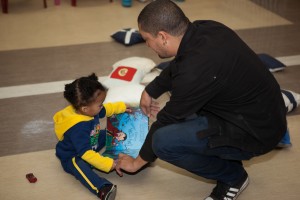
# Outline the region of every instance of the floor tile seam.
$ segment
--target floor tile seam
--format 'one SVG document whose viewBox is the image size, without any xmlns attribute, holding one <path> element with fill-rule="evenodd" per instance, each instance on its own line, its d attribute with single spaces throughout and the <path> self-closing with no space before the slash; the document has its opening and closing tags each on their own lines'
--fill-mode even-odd
<svg viewBox="0 0 300 200">
<path fill-rule="evenodd" d="M 38 95 L 49 94 L 63 92 L 63 89 L 65 84 L 70 82 L 73 80 L 65 80 L 63 81 L 59 81 L 42 83 L 28 84 L 14 86 L 0 87 L 0 99 L 5 99 L 9 98 L 20 97 Z M 277 59 L 289 67 L 292 66 L 300 66 L 300 55 L 293 55 L 291 56 L 277 57 Z M 106 76 L 102 76 L 98 78 L 101 83 L 102 82 L 108 77 Z"/>
<path fill-rule="evenodd" d="M 88 43 L 82 43 L 66 44 L 62 44 L 51 46 L 45 45 L 44 47 L 43 45 L 36 47 L 29 48 L 23 47 L 25 48 L 19 47 L 21 48 L 7 49 L 1 49 L 1 46 L 0 49 L 0 54 L 3 53 L 18 51 L 35 50 L 51 48 L 68 47 L 84 45 L 89 45 L 105 43 L 115 43 L 115 41 L 111 40 L 106 40 L 108 41 L 90 42 L 92 43 L 86 42 Z M 283 28 L 295 26 L 300 27 L 300 23 L 293 22 L 289 21 L 292 23 L 288 24 L 282 24 L 265 26 L 261 27 L 249 28 L 242 28 L 234 29 L 234 31 L 238 33 L 239 31 L 243 32 L 248 31 L 257 31 L 266 29 L 273 29 L 280 28 L 285 27 Z"/>
</svg>

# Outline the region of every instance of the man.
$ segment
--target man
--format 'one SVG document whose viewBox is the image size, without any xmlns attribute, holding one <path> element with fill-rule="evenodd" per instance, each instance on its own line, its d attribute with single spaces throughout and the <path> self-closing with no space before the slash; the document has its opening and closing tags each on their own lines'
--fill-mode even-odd
<svg viewBox="0 0 300 200">
<path fill-rule="evenodd" d="M 206 200 L 235 199 L 247 186 L 249 182 L 248 174 L 243 167 L 242 161 L 264 154 L 272 150 L 282 138 L 286 130 L 286 115 L 284 102 L 278 84 L 272 75 L 252 50 L 230 29 L 222 24 L 212 21 L 196 21 L 191 23 L 178 6 L 170 0 L 158 0 L 150 3 L 142 10 L 138 18 L 139 29 L 148 46 L 152 49 L 162 58 L 175 57 L 166 69 L 146 87 L 142 95 L 140 105 L 144 112 L 149 116 L 153 105 L 152 98 L 156 98 L 168 90 L 172 93 L 170 100 L 158 114 L 157 119 L 151 127 L 137 159 L 121 154 L 116 168 L 118 173 L 122 176 L 122 170 L 129 172 L 135 172 L 147 163 L 155 161 L 156 157 L 203 177 L 217 181 L 217 185 Z"/>
</svg>

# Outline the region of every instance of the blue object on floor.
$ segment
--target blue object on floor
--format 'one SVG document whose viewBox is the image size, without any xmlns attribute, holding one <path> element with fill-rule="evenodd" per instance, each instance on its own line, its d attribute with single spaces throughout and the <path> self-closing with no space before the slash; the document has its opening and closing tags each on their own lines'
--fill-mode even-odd
<svg viewBox="0 0 300 200">
<path fill-rule="evenodd" d="M 277 147 L 280 148 L 287 148 L 292 146 L 290 139 L 289 131 L 288 128 L 284 136 L 280 142 L 278 143 Z"/>
<path fill-rule="evenodd" d="M 130 46 L 138 43 L 145 42 L 140 33 L 136 30 L 132 28 L 127 28 L 120 30 L 112 34 L 111 37 L 117 41 L 118 42 L 125 45 L 126 46 Z"/>
<path fill-rule="evenodd" d="M 278 60 L 271 56 L 267 54 L 257 54 L 258 56 L 264 64 L 268 67 L 269 71 L 274 72 L 283 70 L 286 66 Z"/>
<path fill-rule="evenodd" d="M 122 6 L 127 7 L 131 7 L 132 5 L 132 0 L 122 0 Z"/>
</svg>

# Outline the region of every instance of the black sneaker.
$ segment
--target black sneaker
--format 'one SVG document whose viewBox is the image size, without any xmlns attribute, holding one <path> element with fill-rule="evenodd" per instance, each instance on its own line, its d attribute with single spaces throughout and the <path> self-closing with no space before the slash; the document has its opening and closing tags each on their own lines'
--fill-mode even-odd
<svg viewBox="0 0 300 200">
<path fill-rule="evenodd" d="M 249 183 L 249 179 L 247 173 L 246 173 L 242 180 L 237 184 L 234 186 L 230 186 L 224 183 L 218 182 L 217 183 L 216 187 L 214 188 L 212 192 L 205 200 L 236 200 L 237 198 L 241 193 L 248 185 Z"/>
<path fill-rule="evenodd" d="M 100 200 L 114 200 L 116 195 L 117 190 L 117 186 L 115 185 L 106 185 L 104 186 L 100 189 L 98 193 L 98 198 L 99 196 Z"/>
</svg>

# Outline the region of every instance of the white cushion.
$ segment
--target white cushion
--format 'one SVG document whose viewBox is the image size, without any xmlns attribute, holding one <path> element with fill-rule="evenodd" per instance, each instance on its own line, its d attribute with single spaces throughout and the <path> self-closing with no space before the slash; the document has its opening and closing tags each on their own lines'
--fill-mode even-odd
<svg viewBox="0 0 300 200">
<path fill-rule="evenodd" d="M 114 69 L 119 66 L 129 66 L 143 71 L 144 74 L 149 73 L 156 65 L 153 61 L 153 60 L 147 58 L 141 57 L 130 57 L 121 60 L 113 64 L 113 67 Z"/>
<path fill-rule="evenodd" d="M 155 66 L 155 64 L 151 59 L 140 57 L 130 57 L 119 61 L 114 64 L 113 65 L 113 70 L 109 75 L 107 79 L 102 82 L 105 87 L 110 88 L 119 86 L 123 85 L 134 84 L 139 84 L 145 75 L 151 71 Z"/>
<path fill-rule="evenodd" d="M 145 86 L 138 84 L 132 84 L 128 85 L 123 85 L 116 87 L 115 87 L 108 89 L 107 95 L 104 103 L 109 102 L 115 102 L 122 101 L 126 104 L 131 107 L 138 107 L 140 103 L 141 95 L 145 87 Z"/>
<path fill-rule="evenodd" d="M 150 72 L 151 73 L 146 74 L 142 80 L 141 79 L 141 84 L 147 85 L 149 83 L 155 79 L 161 72 L 162 71 L 156 68 L 155 69 Z"/>
</svg>

